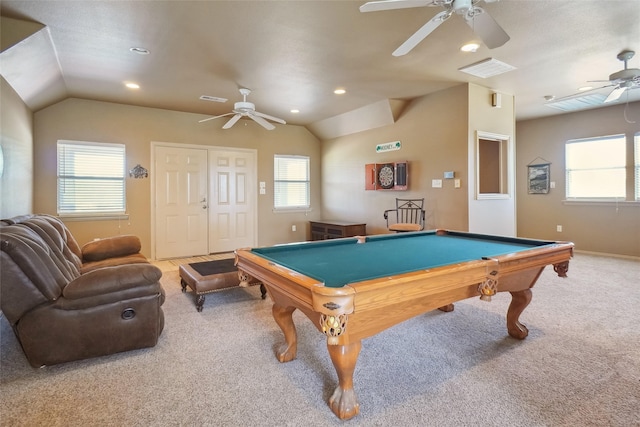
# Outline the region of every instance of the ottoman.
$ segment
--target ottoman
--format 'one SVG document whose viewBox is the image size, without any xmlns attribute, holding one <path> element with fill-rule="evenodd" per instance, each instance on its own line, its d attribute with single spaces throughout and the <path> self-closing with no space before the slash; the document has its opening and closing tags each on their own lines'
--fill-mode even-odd
<svg viewBox="0 0 640 427">
<path fill-rule="evenodd" d="M 194 291 L 196 298 L 196 308 L 198 312 L 202 312 L 205 299 L 205 294 L 216 292 L 240 286 L 242 281 L 246 287 L 248 281 L 248 285 L 255 285 L 259 284 L 263 300 L 266 296 L 266 290 L 263 284 L 259 281 L 251 277 L 240 277 L 239 273 L 236 268 L 234 259 L 221 259 L 223 260 L 210 261 L 181 265 L 179 267 L 179 272 L 181 280 L 182 292 L 186 291 L 187 285 Z"/>
</svg>

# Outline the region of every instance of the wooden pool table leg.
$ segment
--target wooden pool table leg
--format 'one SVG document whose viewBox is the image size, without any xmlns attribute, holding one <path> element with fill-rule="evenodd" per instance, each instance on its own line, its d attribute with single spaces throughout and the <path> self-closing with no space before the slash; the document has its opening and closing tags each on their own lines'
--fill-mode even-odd
<svg viewBox="0 0 640 427">
<path fill-rule="evenodd" d="M 517 339 L 522 339 L 526 338 L 528 334 L 528 330 L 526 326 L 519 322 L 519 316 L 529 304 L 532 298 L 532 292 L 529 288 L 524 290 L 515 292 L 510 292 L 512 296 L 512 300 L 507 313 L 507 327 L 509 335 Z"/>
<path fill-rule="evenodd" d="M 295 359 L 297 352 L 297 335 L 295 326 L 292 317 L 295 307 L 283 307 L 275 303 L 272 308 L 272 313 L 275 320 L 283 332 L 285 337 L 286 342 L 279 347 L 276 355 L 279 361 L 284 363 Z"/>
<path fill-rule="evenodd" d="M 361 349 L 361 341 L 359 340 L 346 345 L 327 345 L 330 356 L 338 376 L 339 383 L 329 401 L 329 405 L 332 411 L 341 419 L 349 419 L 355 416 L 359 413 L 359 403 L 353 387 L 353 375 L 359 353 Z"/>
</svg>

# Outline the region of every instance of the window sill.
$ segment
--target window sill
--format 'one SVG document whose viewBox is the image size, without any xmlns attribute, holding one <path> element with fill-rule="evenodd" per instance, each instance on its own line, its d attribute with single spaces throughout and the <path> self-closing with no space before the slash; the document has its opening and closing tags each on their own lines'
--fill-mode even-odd
<svg viewBox="0 0 640 427">
<path fill-rule="evenodd" d="M 72 222 L 75 221 L 97 221 L 120 220 L 129 220 L 129 214 L 119 214 L 115 213 L 113 214 L 78 214 L 74 215 L 64 214 L 59 214 L 58 217 L 64 221 Z"/>
<path fill-rule="evenodd" d="M 613 200 L 607 199 L 566 199 L 561 201 L 564 205 L 587 206 L 613 206 L 620 207 L 618 206 L 633 207 L 640 207 L 640 201 Z"/>
<path fill-rule="evenodd" d="M 300 208 L 273 208 L 272 211 L 274 213 L 308 213 L 313 211 L 310 207 L 302 207 Z"/>
</svg>

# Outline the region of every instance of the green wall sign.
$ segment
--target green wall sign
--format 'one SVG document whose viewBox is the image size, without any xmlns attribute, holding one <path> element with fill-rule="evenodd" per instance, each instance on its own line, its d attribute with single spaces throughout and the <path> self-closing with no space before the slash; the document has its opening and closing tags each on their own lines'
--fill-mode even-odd
<svg viewBox="0 0 640 427">
<path fill-rule="evenodd" d="M 389 142 L 381 144 L 376 145 L 376 152 L 379 153 L 399 150 L 401 147 L 401 142 L 399 141 L 395 141 L 393 142 Z"/>
</svg>

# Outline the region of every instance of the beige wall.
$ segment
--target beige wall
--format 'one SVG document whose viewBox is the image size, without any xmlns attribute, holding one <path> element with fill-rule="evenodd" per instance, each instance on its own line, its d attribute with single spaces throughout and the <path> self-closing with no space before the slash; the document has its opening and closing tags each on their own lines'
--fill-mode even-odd
<svg viewBox="0 0 640 427">
<path fill-rule="evenodd" d="M 627 106 L 623 104 L 609 107 L 533 120 L 517 122 L 517 179 L 518 235 L 547 239 L 574 241 L 578 250 L 634 256 L 640 257 L 640 203 L 632 202 L 633 134 L 640 131 L 640 103 L 633 103 Z M 627 153 L 628 179 L 627 203 L 591 204 L 565 204 L 564 145 L 567 140 L 572 139 L 610 135 L 625 133 L 629 142 Z M 527 194 L 527 165 L 533 162 L 540 163 L 540 158 L 551 162 L 550 180 L 555 182 L 556 188 L 550 190 L 549 194 Z M 556 231 L 556 225 L 563 225 L 562 233 Z M 635 123 L 625 121 L 625 108 L 629 119 Z"/>
<path fill-rule="evenodd" d="M 480 233 L 512 236 L 517 235 L 516 224 L 516 201 L 514 192 L 515 182 L 515 172 L 512 168 L 506 180 L 511 190 L 508 197 L 499 199 L 478 199 L 476 188 L 476 143 L 478 131 L 500 135 L 509 138 L 514 151 L 516 146 L 515 136 L 515 100 L 512 95 L 502 94 L 502 104 L 500 108 L 493 107 L 491 103 L 491 96 L 494 91 L 488 88 L 473 84 L 469 84 L 469 95 L 468 106 L 469 110 L 468 133 L 469 144 L 468 148 L 469 174 L 468 211 L 469 219 L 468 230 L 473 232 Z M 511 167 L 515 168 L 514 159 L 511 163 Z M 513 159 L 516 153 L 511 153 Z"/>
<path fill-rule="evenodd" d="M 395 198 L 425 198 L 427 217 L 427 228 L 443 228 L 466 230 L 468 226 L 467 207 L 468 174 L 467 167 L 468 85 L 462 85 L 414 100 L 408 105 L 394 124 L 322 142 L 322 219 L 344 220 L 366 222 L 368 234 L 387 233 L 383 211 L 395 207 Z M 365 191 L 365 164 L 400 161 L 409 160 L 409 191 Z M 400 150 L 376 154 L 376 144 L 401 140 L 402 146 Z M 462 184 L 461 189 L 454 189 L 453 180 L 444 180 L 442 174 L 446 171 L 454 171 Z M 431 188 L 431 179 L 442 179 L 444 188 Z"/>
<path fill-rule="evenodd" d="M 208 125 L 196 123 L 201 115 L 73 99 L 69 99 L 33 115 L 10 87 L 1 80 L 1 140 L 5 155 L 5 171 L 1 181 L 2 217 L 34 212 L 55 213 L 55 144 L 58 138 L 127 143 L 128 167 L 149 164 L 150 142 L 155 141 L 251 148 L 258 149 L 258 180 L 272 183 L 272 154 L 303 154 L 312 157 L 312 213 L 274 214 L 271 210 L 271 187 L 266 196 L 259 196 L 259 244 L 266 245 L 308 238 L 308 221 L 321 218 L 365 221 L 370 233 L 386 232 L 381 212 L 393 206 L 395 197 L 426 197 L 428 213 L 427 226 L 467 230 L 469 177 L 466 164 L 469 117 L 466 106 L 469 94 L 466 84 L 412 101 L 394 125 L 320 143 L 302 127 L 286 126 L 267 132 L 254 126 L 237 126 L 225 132 L 212 122 Z M 624 121 L 624 104 L 610 107 L 517 123 L 516 197 L 518 236 L 575 241 L 579 250 L 634 256 L 640 256 L 640 207 L 636 202 L 613 205 L 564 205 L 564 140 L 624 132 L 631 139 L 640 126 Z M 127 180 L 131 222 L 104 221 L 67 223 L 82 242 L 97 237 L 131 232 L 143 236 L 145 254 L 149 254 L 150 237 L 150 195 L 149 180 Z M 410 190 L 405 192 L 381 191 L 364 191 L 364 163 L 406 159 L 410 161 Z M 557 183 L 548 195 L 528 195 L 526 185 L 527 165 L 539 157 L 551 161 L 551 179 Z M 454 189 L 451 181 L 443 179 L 443 189 L 431 189 L 430 181 L 453 169 L 462 182 L 462 189 Z M 402 140 L 402 150 L 385 154 L 375 154 L 375 144 Z M 628 106 L 628 114 L 637 122 L 638 102 Z M 633 147 L 629 146 L 628 164 L 633 164 Z M 563 232 L 557 234 L 555 225 L 563 225 Z M 297 232 L 290 232 L 293 223 L 299 227 Z"/>
<path fill-rule="evenodd" d="M 0 218 L 6 218 L 33 212 L 33 115 L 21 99 L 4 79 L 0 76 L 0 139 L 4 160 L 4 170 L 0 179 Z"/>
<path fill-rule="evenodd" d="M 201 123 L 197 122 L 205 116 L 195 114 L 78 99 L 68 99 L 34 114 L 35 182 L 34 207 L 37 212 L 56 214 L 56 144 L 59 139 L 121 143 L 126 144 L 127 166 L 128 170 L 139 163 L 150 170 L 151 141 L 257 149 L 258 165 L 257 180 L 267 182 L 267 194 L 258 196 L 258 244 L 262 246 L 307 239 L 308 220 L 318 218 L 320 214 L 320 142 L 302 126 L 277 126 L 275 130 L 269 132 L 251 121 L 246 124 L 242 121 L 229 130 L 222 130 L 223 121 L 217 120 Z M 129 214 L 129 221 L 75 221 L 66 223 L 81 244 L 96 238 L 122 234 L 135 234 L 141 237 L 144 255 L 150 256 L 151 234 L 151 196 L 150 179 L 137 179 L 127 178 L 127 206 Z M 273 154 L 307 155 L 311 157 L 312 193 L 312 210 L 309 214 L 301 213 L 273 213 Z M 290 231 L 294 223 L 298 227 L 296 232 Z"/>
</svg>

